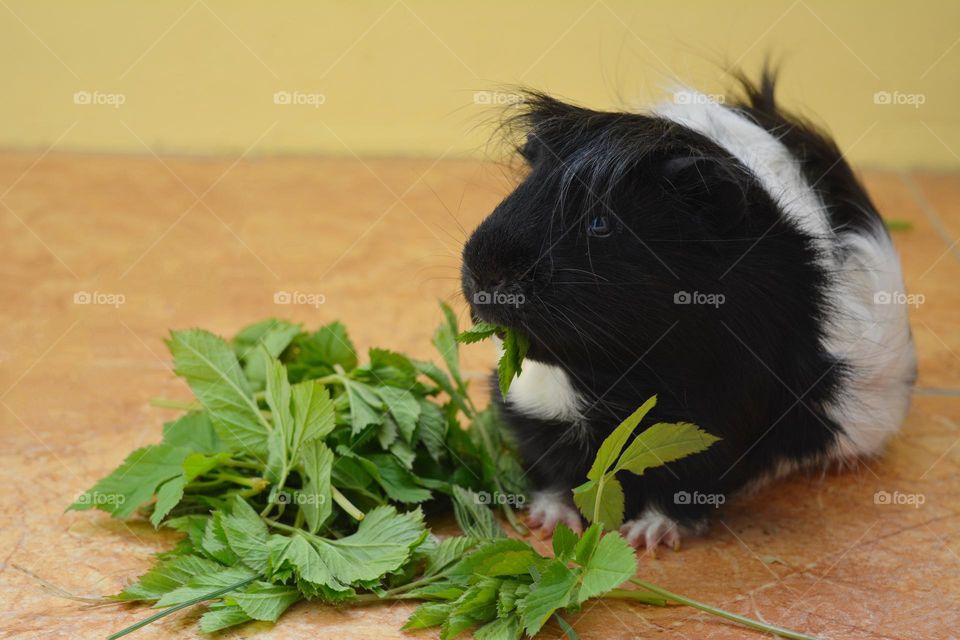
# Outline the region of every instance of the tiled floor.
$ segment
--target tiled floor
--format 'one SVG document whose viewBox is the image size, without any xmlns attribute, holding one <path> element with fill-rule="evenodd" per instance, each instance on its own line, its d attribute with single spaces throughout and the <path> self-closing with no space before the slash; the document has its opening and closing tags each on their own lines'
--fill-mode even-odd
<svg viewBox="0 0 960 640">
<path fill-rule="evenodd" d="M 459 242 L 510 187 L 499 167 L 470 162 L 304 160 L 217 161 L 26 154 L 0 154 L 0 434 L 0 562 L 0 638 L 102 638 L 145 615 L 144 608 L 87 605 L 52 594 L 54 585 L 82 597 L 113 593 L 150 565 L 149 553 L 168 547 L 172 538 L 143 523 L 115 522 L 97 513 L 62 513 L 73 497 L 118 463 L 131 448 L 157 440 L 161 423 L 171 415 L 147 404 L 155 396 L 187 398 L 188 390 L 172 375 L 162 340 L 168 329 L 201 326 L 227 334 L 249 321 L 279 314 L 313 326 L 337 317 L 347 323 L 358 345 L 382 345 L 430 358 L 429 336 L 437 320 L 436 297 L 455 297 Z M 887 216 L 912 223 L 913 229 L 894 234 L 904 262 L 909 290 L 925 299 L 911 314 L 921 362 L 918 387 L 905 429 L 884 457 L 847 474 L 795 478 L 727 508 L 706 537 L 686 542 L 682 551 L 642 559 L 640 574 L 670 590 L 828 638 L 946 638 L 960 634 L 960 253 L 960 177 L 953 175 L 866 173 L 867 186 Z M 746 631 L 680 607 L 656 609 L 616 602 L 591 605 L 572 619 L 582 638 L 742 638 Z M 302 603 L 277 624 L 242 628 L 233 637 L 395 638 L 410 608 L 404 604 L 342 611 Z M 137 633 L 138 638 L 193 637 L 193 617 L 189 612 Z M 323 294 L 323 306 L 276 306 L 272 300 L 277 290 Z M 876 491 L 921 495 L 920 506 L 877 505 Z M 480 346 L 467 350 L 465 368 L 480 375 L 494 355 Z M 73 303 L 77 292 L 123 295 L 122 305 Z"/>
</svg>

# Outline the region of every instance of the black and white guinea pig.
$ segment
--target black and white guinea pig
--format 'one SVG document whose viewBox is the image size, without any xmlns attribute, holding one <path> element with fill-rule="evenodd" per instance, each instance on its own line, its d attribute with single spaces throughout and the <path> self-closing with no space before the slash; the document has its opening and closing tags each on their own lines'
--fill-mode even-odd
<svg viewBox="0 0 960 640">
<path fill-rule="evenodd" d="M 536 92 L 527 95 L 517 119 L 524 133 L 520 152 L 529 169 L 522 181 L 475 230 L 463 250 L 462 288 L 474 318 L 513 327 L 531 340 L 528 357 L 505 399 L 494 391 L 503 419 L 516 437 L 532 491 L 529 522 L 549 532 L 561 521 L 579 530 L 582 522 L 571 500 L 571 489 L 583 482 L 601 441 L 624 419 L 655 393 L 659 403 L 644 421 L 690 421 L 722 439 L 707 451 L 648 471 L 643 475 L 621 474 L 627 502 L 623 535 L 635 546 L 678 545 L 681 536 L 704 531 L 710 513 L 729 496 L 799 468 L 846 462 L 878 454 L 907 414 L 916 366 L 899 261 L 879 213 L 830 137 L 780 109 L 774 99 L 775 76 L 766 70 L 757 84 L 742 78 L 740 97 L 722 102 L 693 91 L 678 91 L 670 101 L 644 113 L 593 111 Z"/>
</svg>

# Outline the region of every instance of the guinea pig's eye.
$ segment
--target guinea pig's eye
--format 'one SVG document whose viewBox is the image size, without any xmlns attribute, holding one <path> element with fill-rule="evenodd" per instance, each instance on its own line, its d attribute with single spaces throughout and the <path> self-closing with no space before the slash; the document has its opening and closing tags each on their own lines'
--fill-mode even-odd
<svg viewBox="0 0 960 640">
<path fill-rule="evenodd" d="M 587 232 L 590 237 L 606 237 L 612 234 L 614 230 L 614 223 L 607 215 L 593 216 L 588 223 Z"/>
</svg>

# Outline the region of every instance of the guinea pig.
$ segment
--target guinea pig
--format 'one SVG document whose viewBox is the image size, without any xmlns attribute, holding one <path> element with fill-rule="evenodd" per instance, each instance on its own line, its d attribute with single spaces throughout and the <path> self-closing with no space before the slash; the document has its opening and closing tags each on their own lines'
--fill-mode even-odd
<svg viewBox="0 0 960 640">
<path fill-rule="evenodd" d="M 766 69 L 756 84 L 740 75 L 737 95 L 720 100 L 686 89 L 645 113 L 589 110 L 536 92 L 526 93 L 513 122 L 521 127 L 519 151 L 527 168 L 521 181 L 477 227 L 463 248 L 461 287 L 474 319 L 508 326 L 529 338 L 529 354 L 505 398 L 492 384 L 498 412 L 516 440 L 531 490 L 529 524 L 550 534 L 559 521 L 581 531 L 582 522 L 570 490 L 583 482 L 602 441 L 618 424 L 655 393 L 659 401 L 644 423 L 686 421 L 720 438 L 710 449 L 637 475 L 620 473 L 627 501 L 622 535 L 634 546 L 678 546 L 681 536 L 704 532 L 711 513 L 729 497 L 798 469 L 843 464 L 879 454 L 908 411 L 916 364 L 899 261 L 881 216 L 830 136 L 780 108 L 774 98 L 775 74 Z"/>
</svg>

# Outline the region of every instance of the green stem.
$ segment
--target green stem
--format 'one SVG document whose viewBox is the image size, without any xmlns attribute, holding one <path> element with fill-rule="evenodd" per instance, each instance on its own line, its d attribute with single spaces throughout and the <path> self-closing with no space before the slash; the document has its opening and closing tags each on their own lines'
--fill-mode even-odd
<svg viewBox="0 0 960 640">
<path fill-rule="evenodd" d="M 265 478 L 253 478 L 226 472 L 219 471 L 213 475 L 219 480 L 223 480 L 248 487 L 252 489 L 256 489 L 261 490 L 270 484 Z"/>
<path fill-rule="evenodd" d="M 361 521 L 364 517 L 364 513 L 351 503 L 348 498 L 341 493 L 336 487 L 331 487 L 333 499 L 342 509 L 356 520 Z"/>
<path fill-rule="evenodd" d="M 640 591 L 621 589 L 615 589 L 603 595 L 604 598 L 610 598 L 636 601 L 645 604 L 656 606 L 666 606 L 667 603 L 665 598 Z"/>
<path fill-rule="evenodd" d="M 120 631 L 109 636 L 106 640 L 115 640 L 135 631 L 177 611 L 201 602 L 219 597 L 229 592 L 243 587 L 251 583 L 260 578 L 260 576 L 254 576 L 231 585 L 203 595 L 163 610 L 128 627 Z"/>
<path fill-rule="evenodd" d="M 793 640 L 818 640 L 815 637 L 792 631 L 773 625 L 757 621 L 747 617 L 720 609 L 699 601 L 676 594 L 639 579 L 632 577 L 631 582 L 645 589 L 666 599 L 695 608 L 710 614 L 736 622 L 747 627 Z"/>
<path fill-rule="evenodd" d="M 250 462 L 234 460 L 230 459 L 232 460 L 227 460 L 222 463 L 224 467 L 225 466 L 244 469 L 255 470 L 260 471 L 263 467 L 263 465 L 259 463 Z"/>
</svg>

